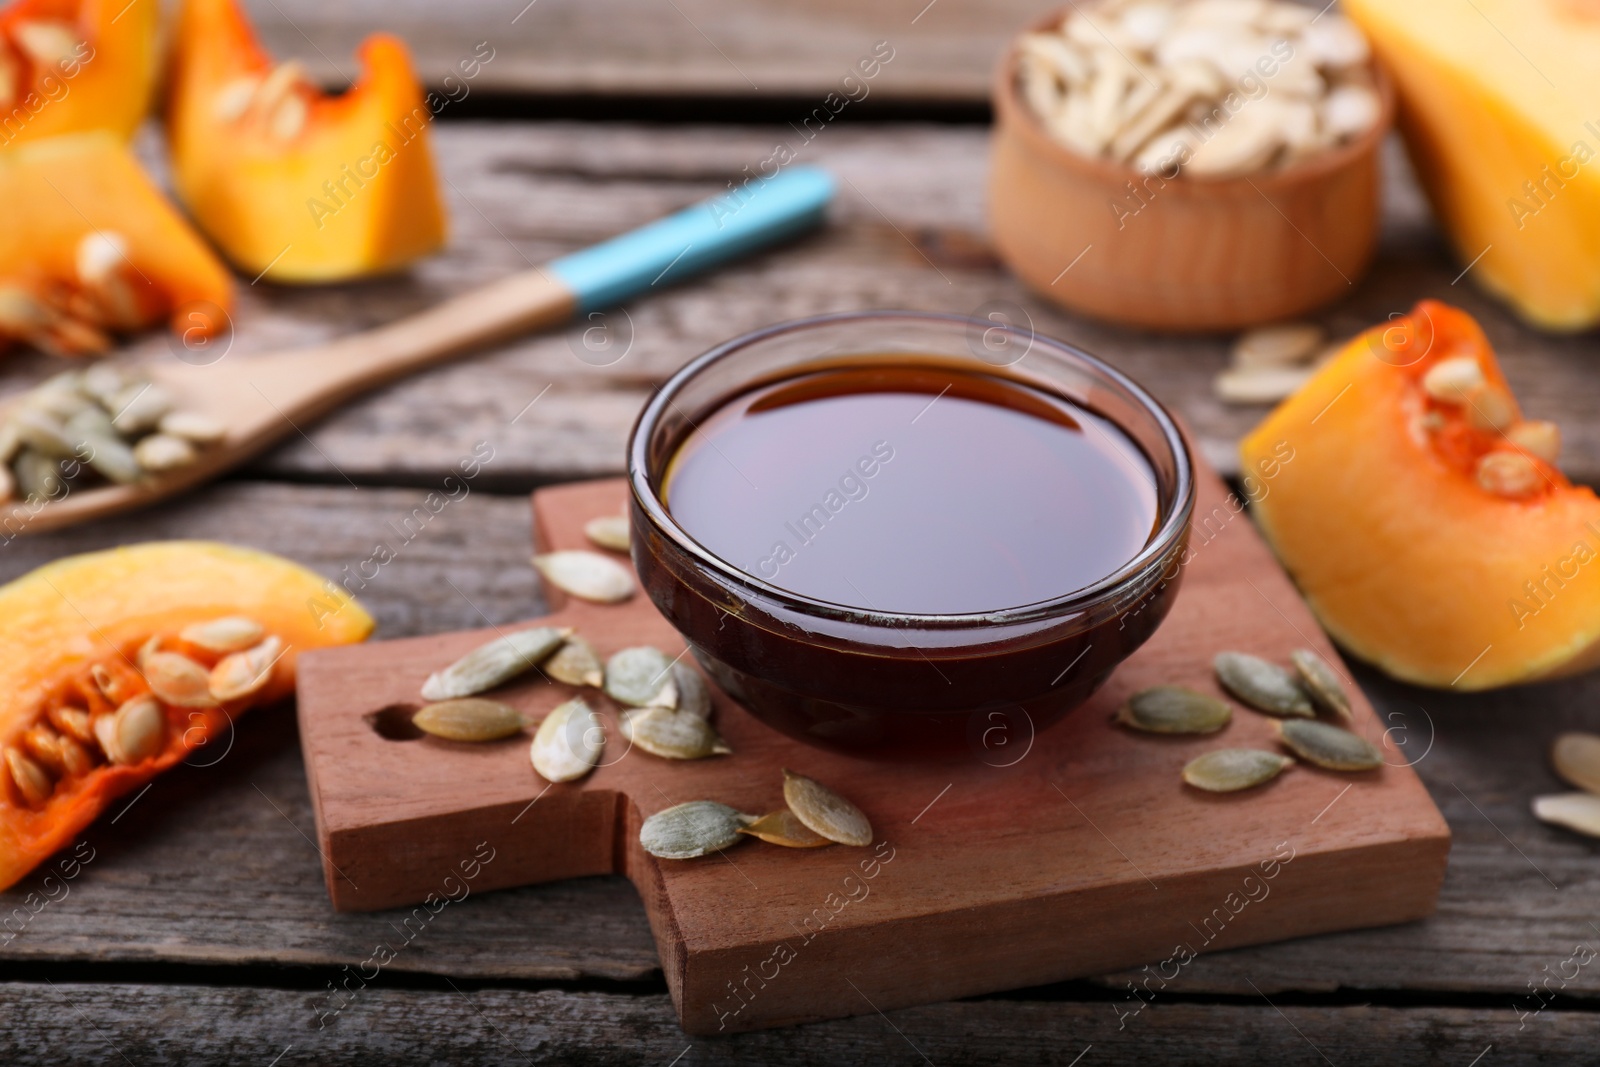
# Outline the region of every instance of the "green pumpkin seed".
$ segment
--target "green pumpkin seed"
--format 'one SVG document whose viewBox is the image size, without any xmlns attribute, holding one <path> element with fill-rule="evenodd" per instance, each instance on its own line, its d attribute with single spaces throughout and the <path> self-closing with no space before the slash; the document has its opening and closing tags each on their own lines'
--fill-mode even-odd
<svg viewBox="0 0 1600 1067">
<path fill-rule="evenodd" d="M 710 719 L 712 708 L 709 687 L 704 677 L 697 670 L 680 660 L 673 664 L 672 671 L 678 693 L 677 710 L 705 719 Z"/>
<path fill-rule="evenodd" d="M 746 827 L 741 828 L 739 832 L 772 844 L 793 848 L 809 848 L 829 845 L 833 842 L 808 828 L 790 810 L 784 809 L 763 816 Z"/>
<path fill-rule="evenodd" d="M 626 553 L 630 548 L 630 523 L 626 515 L 597 517 L 584 524 L 584 533 L 590 541 L 603 548 Z"/>
<path fill-rule="evenodd" d="M 598 763 L 605 745 L 604 727 L 598 717 L 582 698 L 574 698 L 554 708 L 540 724 L 530 748 L 532 767 L 549 782 L 566 782 L 585 777 Z"/>
<path fill-rule="evenodd" d="M 581 637 L 573 635 L 543 665 L 543 672 L 556 681 L 571 685 L 599 688 L 603 683 L 603 666 L 592 646 Z"/>
<path fill-rule="evenodd" d="M 1531 803 L 1534 815 L 1544 822 L 1565 827 L 1591 837 L 1600 837 L 1600 796 L 1588 793 L 1568 793 L 1536 797 Z"/>
<path fill-rule="evenodd" d="M 425 732 L 446 739 L 465 742 L 477 742 L 495 740 L 510 736 L 522 730 L 526 724 L 521 714 L 510 706 L 497 701 L 479 698 L 459 698 L 430 704 L 417 711 L 412 718 L 413 724 Z"/>
<path fill-rule="evenodd" d="M 633 594 L 635 586 L 631 572 L 613 558 L 584 550 L 565 550 L 532 557 L 533 565 L 549 583 L 578 598 L 597 603 L 615 603 L 627 599 Z"/>
<path fill-rule="evenodd" d="M 731 750 L 707 720 L 686 711 L 663 708 L 644 708 L 624 712 L 620 721 L 623 735 L 643 751 L 667 759 L 692 760 L 717 755 L 731 754 Z"/>
<path fill-rule="evenodd" d="M 1209 734 L 1221 729 L 1231 721 L 1231 708 L 1224 702 L 1213 697 L 1178 686 L 1159 686 L 1133 694 L 1117 711 L 1115 719 L 1124 725 L 1145 732 L 1176 734 Z"/>
<path fill-rule="evenodd" d="M 433 673 L 422 685 L 421 694 L 426 701 L 439 701 L 474 695 L 491 689 L 536 666 L 552 654 L 572 633 L 571 629 L 539 627 L 504 635 L 474 650 L 444 669 Z"/>
<path fill-rule="evenodd" d="M 1551 759 L 1556 773 L 1568 783 L 1587 792 L 1600 794 L 1600 736 L 1586 733 L 1565 733 L 1558 737 L 1552 748 Z"/>
<path fill-rule="evenodd" d="M 728 806 L 710 801 L 690 801 L 660 811 L 645 820 L 640 829 L 640 844 L 649 855 L 667 859 L 691 859 L 728 848 L 746 839 L 738 830 L 756 821 L 756 817 L 741 813 Z"/>
<path fill-rule="evenodd" d="M 1297 673 L 1301 686 L 1318 709 L 1347 718 L 1351 717 L 1351 705 L 1338 672 L 1316 651 L 1309 649 L 1297 649 L 1290 653 L 1290 659 Z"/>
<path fill-rule="evenodd" d="M 847 845 L 864 846 L 872 842 L 872 831 L 869 820 L 861 810 L 834 791 L 810 778 L 784 769 L 784 798 L 789 808 L 806 827 L 829 840 Z"/>
<path fill-rule="evenodd" d="M 1344 771 L 1363 771 L 1376 769 L 1384 763 L 1381 751 L 1363 738 L 1351 732 L 1321 721 L 1293 719 L 1280 722 L 1278 728 L 1282 742 L 1299 758 L 1325 769 Z"/>
<path fill-rule="evenodd" d="M 604 674 L 604 691 L 620 703 L 636 707 L 677 707 L 679 694 L 672 668 L 674 663 L 661 650 L 648 646 L 637 646 L 619 651 L 607 661 Z"/>
<path fill-rule="evenodd" d="M 1210 792 L 1231 792 L 1255 787 L 1269 781 L 1294 762 L 1291 758 L 1276 753 L 1251 749 L 1224 749 L 1206 753 L 1189 762 L 1182 770 L 1183 780 L 1191 786 Z"/>
<path fill-rule="evenodd" d="M 1291 673 L 1282 667 L 1255 656 L 1236 652 L 1222 652 L 1215 657 L 1214 666 L 1217 677 L 1227 691 L 1254 709 L 1278 716 L 1314 717 L 1315 712 L 1310 699 Z"/>
</svg>

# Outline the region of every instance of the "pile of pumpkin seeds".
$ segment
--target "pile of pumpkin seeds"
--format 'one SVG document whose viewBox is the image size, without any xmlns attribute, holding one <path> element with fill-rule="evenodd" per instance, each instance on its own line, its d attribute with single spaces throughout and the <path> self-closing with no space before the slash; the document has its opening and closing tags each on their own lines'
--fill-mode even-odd
<svg viewBox="0 0 1600 1067">
<path fill-rule="evenodd" d="M 870 820 L 856 806 L 835 791 L 809 777 L 784 769 L 783 791 L 785 807 L 758 817 L 717 802 L 702 800 L 677 804 L 648 817 L 640 828 L 640 844 L 648 854 L 665 859 L 691 859 L 722 851 L 751 837 L 786 848 L 814 848 L 836 843 L 859 847 L 872 843 Z"/>
<path fill-rule="evenodd" d="M 1589 837 L 1600 837 L 1600 735 L 1573 732 L 1560 735 L 1552 746 L 1551 761 L 1556 774 L 1579 791 L 1535 797 L 1532 803 L 1533 814 L 1542 821 L 1567 828 Z"/>
<path fill-rule="evenodd" d="M 1295 393 L 1319 370 L 1342 351 L 1342 343 L 1329 344 L 1323 329 L 1314 323 L 1286 322 L 1256 328 L 1241 334 L 1232 347 L 1230 366 L 1213 380 L 1215 395 L 1225 403 L 1244 405 L 1275 403 Z"/>
<path fill-rule="evenodd" d="M 227 428 L 208 415 L 176 409 L 172 396 L 160 385 L 133 372 L 103 362 L 83 371 L 68 371 L 52 377 L 15 400 L 0 428 L 0 501 L 18 498 L 41 501 L 59 498 L 74 487 L 104 483 L 131 484 L 190 465 L 198 459 L 200 450 L 223 439 Z"/>
<path fill-rule="evenodd" d="M 1249 708 L 1276 718 L 1279 741 L 1294 758 L 1276 752 L 1236 748 L 1214 750 L 1192 760 L 1182 770 L 1183 781 L 1209 792 L 1232 792 L 1265 784 L 1298 760 L 1330 770 L 1356 772 L 1375 770 L 1383 764 L 1382 752 L 1365 739 L 1339 725 L 1317 719 L 1318 711 L 1348 723 L 1352 709 L 1338 674 L 1315 650 L 1299 649 L 1289 655 L 1293 670 L 1253 655 L 1230 651 L 1217 654 L 1213 667 L 1222 688 Z M 1228 725 L 1233 715 L 1230 705 L 1216 697 L 1178 686 L 1160 686 L 1134 693 L 1116 713 L 1113 720 L 1133 730 L 1150 733 L 1200 735 L 1216 733 Z M 1600 782 L 1600 750 L 1597 746 L 1596 779 Z"/>
</svg>

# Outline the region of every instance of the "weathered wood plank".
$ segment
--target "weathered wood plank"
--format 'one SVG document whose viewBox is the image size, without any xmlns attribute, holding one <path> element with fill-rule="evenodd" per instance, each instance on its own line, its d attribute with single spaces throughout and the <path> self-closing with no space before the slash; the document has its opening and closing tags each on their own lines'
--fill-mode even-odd
<svg viewBox="0 0 1600 1067">
<path fill-rule="evenodd" d="M 678 1030 L 666 997 L 485 989 L 424 992 L 384 990 L 381 974 L 371 986 L 354 991 L 342 1013 L 330 1016 L 323 996 L 301 990 L 90 984 L 16 984 L 6 987 L 6 1011 L 0 1017 L 0 1049 L 13 1067 L 48 1067 L 75 1062 L 206 1065 L 335 1063 L 354 1065 L 518 1063 L 759 1064 L 768 1067 L 823 1064 L 1054 1065 L 1206 1065 L 1218 1063 L 1468 1065 L 1492 1048 L 1488 1063 L 1588 1062 L 1593 1054 L 1594 1015 L 1550 1008 L 1521 1029 L 1513 1012 L 1493 1009 L 1274 1006 L 1254 997 L 1251 1003 L 1152 1005 L 1124 1021 L 1105 1003 L 966 1001 L 877 1014 L 864 1003 L 862 1016 L 807 1026 L 722 1037 L 691 1039 Z"/>
<path fill-rule="evenodd" d="M 627 428 L 650 389 L 689 358 L 736 333 L 791 317 L 847 309 L 907 307 L 971 314 L 996 310 L 1100 354 L 1144 382 L 1187 420 L 1214 466 L 1235 470 L 1234 443 L 1266 410 L 1224 406 L 1211 395 L 1210 380 L 1226 361 L 1227 338 L 1161 337 L 1098 324 L 1055 311 L 993 265 L 983 241 L 987 131 L 976 127 L 844 126 L 825 130 L 801 150 L 801 160 L 827 165 L 844 180 L 828 230 L 706 278 L 670 289 L 554 335 L 528 338 L 472 360 L 416 377 L 351 405 L 260 461 L 257 473 L 332 482 L 433 484 L 481 439 L 498 446 L 485 482 L 506 489 L 621 471 Z M 362 284 L 301 290 L 244 285 L 231 359 L 334 336 L 377 323 L 644 222 L 712 194 L 771 155 L 776 140 L 801 141 L 791 129 L 446 123 L 437 132 L 454 229 L 449 249 L 407 275 Z M 1580 480 L 1600 484 L 1600 423 L 1591 417 L 1596 395 L 1591 340 L 1535 335 L 1458 277 L 1396 152 L 1391 152 L 1386 234 L 1376 269 L 1350 296 L 1318 317 L 1335 336 L 1346 336 L 1430 296 L 1462 303 L 1484 322 L 1529 413 L 1558 420 L 1566 433 L 1567 469 Z M 0 371 L 0 391 L 17 388 L 47 372 L 46 360 L 12 359 Z M 165 337 L 151 337 L 136 349 L 149 358 L 171 358 Z M 1092 269 L 1092 249 L 1078 268 Z"/>
</svg>

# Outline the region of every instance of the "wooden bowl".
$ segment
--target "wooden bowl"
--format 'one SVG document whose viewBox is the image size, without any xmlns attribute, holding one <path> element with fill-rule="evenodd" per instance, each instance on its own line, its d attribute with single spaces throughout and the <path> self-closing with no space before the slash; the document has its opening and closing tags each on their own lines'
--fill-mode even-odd
<svg viewBox="0 0 1600 1067">
<path fill-rule="evenodd" d="M 1284 319 L 1307 312 L 1348 292 L 1370 264 L 1376 240 L 1380 203 L 1379 149 L 1394 117 L 1394 90 L 1381 68 L 1374 68 L 1382 108 L 1376 125 L 1354 141 L 1285 168 L 1236 177 L 1203 179 L 1183 175 L 1165 181 L 1125 165 L 1081 155 L 1054 140 L 1020 95 L 1017 76 L 1018 48 L 1014 43 L 1000 65 L 994 89 L 996 124 L 989 189 L 992 238 L 998 254 L 1023 281 L 1046 298 L 1071 310 L 1123 324 L 1172 331 L 1223 331 Z M 1035 31 L 1057 26 L 1065 11 L 1038 22 Z"/>
</svg>

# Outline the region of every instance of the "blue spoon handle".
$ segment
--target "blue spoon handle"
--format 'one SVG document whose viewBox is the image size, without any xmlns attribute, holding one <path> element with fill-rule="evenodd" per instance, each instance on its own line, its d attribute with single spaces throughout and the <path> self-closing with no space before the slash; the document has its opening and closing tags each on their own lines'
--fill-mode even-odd
<svg viewBox="0 0 1600 1067">
<path fill-rule="evenodd" d="M 586 249 L 553 260 L 544 268 L 575 293 L 578 313 L 610 307 L 646 291 L 682 281 L 690 275 L 800 233 L 820 223 L 835 190 L 835 180 L 820 168 L 796 165 L 767 180 L 758 180 Z"/>
</svg>

